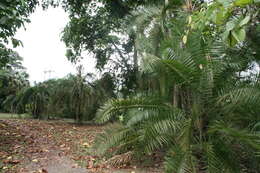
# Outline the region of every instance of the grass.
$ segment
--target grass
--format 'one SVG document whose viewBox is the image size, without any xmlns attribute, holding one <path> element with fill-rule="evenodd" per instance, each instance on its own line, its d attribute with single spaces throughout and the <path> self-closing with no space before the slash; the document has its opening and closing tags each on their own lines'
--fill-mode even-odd
<svg viewBox="0 0 260 173">
<path fill-rule="evenodd" d="M 32 117 L 28 114 L 19 114 L 5 113 L 0 113 L 0 119 L 18 119 L 16 118 L 23 119 L 29 118 Z"/>
</svg>

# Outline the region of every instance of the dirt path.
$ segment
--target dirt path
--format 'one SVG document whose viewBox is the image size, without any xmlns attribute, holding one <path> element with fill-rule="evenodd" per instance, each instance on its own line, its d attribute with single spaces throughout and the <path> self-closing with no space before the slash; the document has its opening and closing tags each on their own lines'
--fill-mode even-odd
<svg viewBox="0 0 260 173">
<path fill-rule="evenodd" d="M 33 120 L 11 119 L 6 119 L 4 120 L 0 120 L 0 173 L 78 173 L 160 173 L 161 171 L 155 167 L 151 168 L 136 168 L 136 166 L 128 166 L 123 168 L 114 168 L 109 165 L 99 164 L 104 159 L 97 156 L 95 156 L 93 152 L 90 152 L 96 134 L 103 131 L 103 126 L 93 126 L 89 125 L 85 126 L 80 126 L 62 121 L 45 121 Z"/>
<path fill-rule="evenodd" d="M 6 128 L 6 131 L 4 133 L 3 128 L 1 135 L 4 135 L 10 139 L 5 142 L 10 142 L 8 150 L 12 152 L 7 154 L 11 154 L 11 156 L 8 156 L 4 163 L 9 163 L 15 165 L 12 167 L 3 167 L 6 172 L 10 172 L 29 173 L 33 172 L 38 173 L 42 172 L 43 173 L 84 173 L 88 172 L 87 169 L 81 168 L 76 164 L 77 163 L 68 157 L 66 152 L 59 147 L 52 139 L 52 135 L 42 133 L 45 131 L 51 131 L 52 127 L 51 125 L 47 126 L 40 126 L 43 125 L 36 121 L 32 122 L 27 122 L 20 120 L 1 120 L 1 126 Z"/>
</svg>

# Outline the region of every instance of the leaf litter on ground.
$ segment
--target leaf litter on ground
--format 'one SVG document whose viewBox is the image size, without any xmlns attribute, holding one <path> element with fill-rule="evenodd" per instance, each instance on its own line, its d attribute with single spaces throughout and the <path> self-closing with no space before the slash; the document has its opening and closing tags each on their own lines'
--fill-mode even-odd
<svg viewBox="0 0 260 173">
<path fill-rule="evenodd" d="M 88 151 L 91 147 L 94 141 L 96 134 L 100 133 L 104 130 L 104 126 L 88 125 L 77 125 L 60 121 L 48 121 L 32 120 L 28 119 L 24 120 L 18 119 L 7 119 L 3 120 L 0 120 L 0 168 L 3 172 L 10 173 L 24 173 L 32 171 L 46 173 L 48 172 L 48 166 L 54 170 L 56 169 L 54 164 L 54 168 L 47 164 L 59 163 L 63 163 L 63 165 L 68 164 L 71 168 L 80 170 L 81 166 L 89 172 L 101 172 L 108 173 L 117 171 L 126 173 L 133 172 L 138 173 L 136 165 L 124 165 L 117 168 L 103 162 L 103 158 L 99 157 Z M 139 171 L 142 172 L 160 172 L 161 169 L 157 169 L 152 167 L 145 169 L 148 171 Z"/>
</svg>

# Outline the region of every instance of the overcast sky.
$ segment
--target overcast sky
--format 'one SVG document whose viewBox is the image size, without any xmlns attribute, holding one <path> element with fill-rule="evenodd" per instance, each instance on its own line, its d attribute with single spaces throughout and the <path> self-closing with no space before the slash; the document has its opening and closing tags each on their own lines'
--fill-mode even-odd
<svg viewBox="0 0 260 173">
<path fill-rule="evenodd" d="M 49 78 L 49 77 L 54 78 L 63 77 L 70 73 L 75 73 L 75 67 L 66 59 L 65 54 L 66 49 L 64 44 L 60 40 L 62 30 L 68 21 L 68 18 L 66 14 L 61 8 L 49 9 L 46 11 L 44 11 L 40 8 L 38 8 L 35 13 L 30 16 L 31 22 L 32 23 L 26 24 L 26 30 L 22 29 L 19 30 L 16 35 L 16 38 L 21 40 L 24 46 L 16 49 L 16 50 L 24 59 L 23 65 L 27 68 L 27 72 L 29 73 L 31 82 L 35 81 L 39 82 Z M 86 72 L 95 72 L 94 67 L 95 63 L 93 58 L 88 58 L 83 61 L 84 68 Z M 51 74 L 49 73 L 44 74 L 44 71 L 52 71 Z"/>
</svg>

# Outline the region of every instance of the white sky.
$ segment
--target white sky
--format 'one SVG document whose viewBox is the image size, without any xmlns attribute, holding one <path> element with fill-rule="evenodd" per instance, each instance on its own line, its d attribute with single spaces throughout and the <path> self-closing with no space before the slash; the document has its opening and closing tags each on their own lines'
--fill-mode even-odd
<svg viewBox="0 0 260 173">
<path fill-rule="evenodd" d="M 75 73 L 75 67 L 67 60 L 65 55 L 66 49 L 64 43 L 60 42 L 61 32 L 65 26 L 68 21 L 68 18 L 65 12 L 60 8 L 51 8 L 44 12 L 40 7 L 35 12 L 35 13 L 30 16 L 31 22 L 32 23 L 26 24 L 26 30 L 21 28 L 16 34 L 16 38 L 21 40 L 24 46 L 22 47 L 16 48 L 16 50 L 24 59 L 23 65 L 27 68 L 27 72 L 29 73 L 31 82 L 39 82 L 49 78 L 49 77 L 54 78 L 63 77 L 70 73 Z M 84 66 L 85 72 L 95 72 L 94 68 L 95 64 L 94 58 L 88 58 L 83 59 L 85 60 L 81 62 Z M 49 74 L 44 74 L 44 71 L 49 71 L 49 70 L 53 71 L 50 76 Z"/>
</svg>

